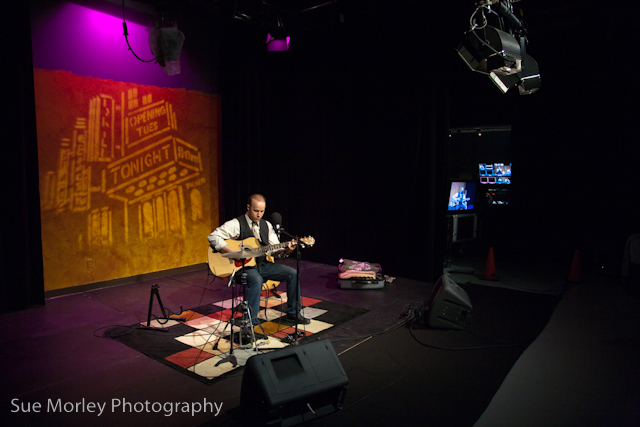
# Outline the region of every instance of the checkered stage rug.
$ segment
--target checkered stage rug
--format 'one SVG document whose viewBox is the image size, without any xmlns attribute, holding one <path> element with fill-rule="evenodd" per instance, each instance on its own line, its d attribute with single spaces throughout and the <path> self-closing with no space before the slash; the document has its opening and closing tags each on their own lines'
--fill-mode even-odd
<svg viewBox="0 0 640 427">
<path fill-rule="evenodd" d="M 187 310 L 171 317 L 183 317 L 184 321 L 169 320 L 165 324 L 155 320 L 150 323 L 151 327 L 166 328 L 166 331 L 141 328 L 146 322 L 133 325 L 124 333 L 111 332 L 111 336 L 118 341 L 154 359 L 207 384 L 211 384 L 225 374 L 245 365 L 248 358 L 261 352 L 286 347 L 289 339 L 295 336 L 295 325 L 285 320 L 286 293 L 279 293 L 280 298 L 263 293 L 261 300 L 261 309 L 259 315 L 260 325 L 254 327 L 256 343 L 238 345 L 238 326 L 234 326 L 234 347 L 233 354 L 237 363 L 236 367 L 229 361 L 231 325 L 229 323 L 233 307 L 241 301 L 228 299 Z M 312 339 L 312 335 L 318 334 L 364 314 L 369 310 L 317 299 L 302 297 L 303 316 L 312 319 L 309 325 L 298 325 L 299 337 L 303 334 Z M 237 318 L 242 313 L 236 313 Z"/>
</svg>

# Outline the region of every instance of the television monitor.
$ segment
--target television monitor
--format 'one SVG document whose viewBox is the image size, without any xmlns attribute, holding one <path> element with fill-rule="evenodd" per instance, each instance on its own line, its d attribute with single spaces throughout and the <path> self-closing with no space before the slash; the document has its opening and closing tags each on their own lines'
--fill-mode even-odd
<svg viewBox="0 0 640 427">
<path fill-rule="evenodd" d="M 479 163 L 478 169 L 479 171 L 479 180 L 481 184 L 511 184 L 512 168 L 512 163 Z"/>
<path fill-rule="evenodd" d="M 448 211 L 468 211 L 474 209 L 476 184 L 475 182 L 460 182 L 456 181 L 451 183 L 448 206 Z"/>
<path fill-rule="evenodd" d="M 446 274 L 440 277 L 431 293 L 430 297 L 426 304 L 425 317 L 429 327 L 437 329 L 456 329 L 460 330 L 465 328 L 469 322 L 471 318 L 472 305 L 466 292 Z"/>
<path fill-rule="evenodd" d="M 509 205 L 510 201 L 510 190 L 507 188 L 496 188 L 490 187 L 485 190 L 485 200 L 488 205 L 497 206 L 504 206 Z"/>
</svg>

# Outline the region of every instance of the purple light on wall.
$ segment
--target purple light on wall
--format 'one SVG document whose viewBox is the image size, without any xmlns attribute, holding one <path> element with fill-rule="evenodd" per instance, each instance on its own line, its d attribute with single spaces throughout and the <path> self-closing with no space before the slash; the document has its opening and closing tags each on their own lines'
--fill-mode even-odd
<svg viewBox="0 0 640 427">
<path fill-rule="evenodd" d="M 60 2 L 55 5 L 32 9 L 32 47 L 34 68 L 71 71 L 75 74 L 162 87 L 184 88 L 211 92 L 209 78 L 205 73 L 199 73 L 196 64 L 191 62 L 188 54 L 189 40 L 188 30 L 184 30 L 186 39 L 181 55 L 181 74 L 168 76 L 158 64 L 139 61 L 129 50 L 123 32 L 122 17 L 114 16 L 68 2 Z M 130 20 L 125 13 L 131 49 L 141 58 L 146 60 L 155 59 L 150 49 L 146 27 Z M 157 17 L 148 15 L 149 22 Z"/>
<path fill-rule="evenodd" d="M 33 44 L 34 67 L 39 68 L 64 69 L 84 75 L 108 74 L 110 73 L 118 75 L 124 68 L 129 67 L 137 61 L 128 50 L 123 34 L 121 19 L 78 5 L 67 3 L 61 5 L 53 16 L 32 29 L 34 33 Z M 141 56 L 147 54 L 145 59 L 152 59 L 147 41 L 147 35 L 142 26 L 128 22 L 131 46 Z"/>
</svg>

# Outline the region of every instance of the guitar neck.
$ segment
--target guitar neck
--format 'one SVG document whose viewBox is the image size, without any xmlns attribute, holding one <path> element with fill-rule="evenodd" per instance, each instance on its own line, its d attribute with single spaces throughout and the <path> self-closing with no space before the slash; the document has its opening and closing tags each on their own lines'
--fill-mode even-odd
<svg viewBox="0 0 640 427">
<path fill-rule="evenodd" d="M 260 246 L 255 250 L 257 250 L 264 253 L 285 248 L 288 246 L 288 242 L 282 242 L 282 243 Z"/>
<path fill-rule="evenodd" d="M 225 242 L 233 248 L 237 249 L 242 246 L 243 247 L 250 250 L 259 252 L 264 253 L 269 257 L 268 252 L 274 251 L 282 249 L 287 248 L 290 242 L 283 242 L 275 244 L 266 245 L 262 246 L 256 237 L 251 237 L 241 241 L 237 240 L 226 240 Z M 299 241 L 303 244 L 309 246 L 313 246 L 315 243 L 315 239 L 309 235 L 308 237 L 300 238 Z"/>
</svg>

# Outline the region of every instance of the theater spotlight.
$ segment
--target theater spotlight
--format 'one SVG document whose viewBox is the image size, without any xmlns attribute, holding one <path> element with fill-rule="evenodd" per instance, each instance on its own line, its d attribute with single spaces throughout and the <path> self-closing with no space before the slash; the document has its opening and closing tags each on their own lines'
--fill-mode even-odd
<svg viewBox="0 0 640 427">
<path fill-rule="evenodd" d="M 158 63 L 168 75 L 180 74 L 180 55 L 183 43 L 185 38 L 183 33 L 174 26 L 169 27 L 154 27 L 146 29 L 149 35 L 149 42 L 150 48 Z"/>
<path fill-rule="evenodd" d="M 281 18 L 277 18 L 276 24 L 270 31 L 267 35 L 266 43 L 268 51 L 288 51 L 289 49 L 290 38 L 285 31 L 283 23 Z"/>
<path fill-rule="evenodd" d="M 521 95 L 526 95 L 536 92 L 541 86 L 540 75 L 537 62 L 526 53 L 527 31 L 522 21 L 513 13 L 513 3 L 520 0 L 480 0 L 470 19 L 470 28 L 457 50 L 458 54 L 471 70 L 488 75 L 500 90 L 505 93 L 512 87 L 517 86 Z M 496 24 L 500 29 L 488 24 Z"/>
<path fill-rule="evenodd" d="M 511 35 L 494 27 L 486 26 L 484 28 L 470 30 L 463 41 L 457 49 L 458 54 L 471 70 L 486 74 L 495 73 L 501 75 L 509 75 L 517 72 L 521 70 L 521 48 L 519 42 Z"/>
<path fill-rule="evenodd" d="M 520 95 L 527 95 L 535 92 L 541 87 L 541 80 L 537 62 L 529 55 L 525 53 L 522 63 L 523 70 L 512 75 L 502 76 L 492 72 L 489 76 L 491 79 L 502 92 L 505 93 L 512 87 L 517 86 L 519 91 Z"/>
<path fill-rule="evenodd" d="M 125 6 L 123 0 L 122 5 L 123 25 L 123 32 L 128 48 L 137 59 L 143 62 L 157 62 L 168 75 L 180 74 L 180 55 L 183 43 L 185 38 L 183 33 L 177 29 L 176 24 L 169 21 L 164 21 L 164 10 L 159 10 L 159 20 L 155 22 L 155 27 L 147 28 L 148 36 L 148 41 L 151 51 L 155 58 L 147 60 L 140 58 L 133 50 L 128 39 L 129 35 L 125 18 Z"/>
<path fill-rule="evenodd" d="M 267 39 L 266 43 L 268 51 L 288 51 L 289 49 L 290 37 L 272 35 L 270 32 L 267 36 Z"/>
</svg>

